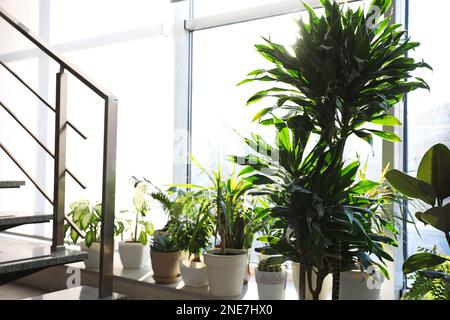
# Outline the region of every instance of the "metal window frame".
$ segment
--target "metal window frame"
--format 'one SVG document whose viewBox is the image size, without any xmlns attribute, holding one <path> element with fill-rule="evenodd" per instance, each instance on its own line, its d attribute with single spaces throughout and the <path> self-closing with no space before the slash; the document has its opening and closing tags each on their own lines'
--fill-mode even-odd
<svg viewBox="0 0 450 320">
<path fill-rule="evenodd" d="M 239 10 L 236 10 L 224 13 L 211 15 L 197 18 L 193 17 L 185 21 L 185 29 L 191 32 L 220 27 L 262 19 L 299 12 L 306 10 L 302 2 L 295 0 L 284 0 L 279 2 L 256 6 Z M 312 8 L 318 8 L 322 6 L 320 0 L 305 0 Z M 337 0 L 338 3 L 349 3 L 361 1 L 362 0 Z M 193 0 L 190 0 L 192 8 L 193 6 Z"/>
</svg>

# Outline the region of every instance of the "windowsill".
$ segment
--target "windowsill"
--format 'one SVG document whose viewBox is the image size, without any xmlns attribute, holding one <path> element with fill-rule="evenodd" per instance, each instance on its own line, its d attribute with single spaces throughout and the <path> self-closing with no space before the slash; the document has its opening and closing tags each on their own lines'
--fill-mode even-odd
<svg viewBox="0 0 450 320">
<path fill-rule="evenodd" d="M 218 297 L 210 295 L 208 287 L 196 288 L 185 286 L 182 280 L 173 284 L 157 284 L 152 277 L 153 273 L 150 264 L 145 266 L 141 269 L 125 269 L 122 265 L 117 251 L 114 256 L 114 277 L 115 283 L 118 281 L 125 281 L 137 285 L 150 288 L 154 290 L 160 290 L 169 300 L 172 292 L 176 298 L 195 299 L 222 299 L 245 300 L 258 300 L 258 295 L 257 286 L 254 275 L 255 264 L 250 264 L 251 274 L 252 274 L 247 284 L 243 285 L 243 290 L 241 295 L 237 297 Z M 288 269 L 288 278 L 285 295 L 285 300 L 298 300 L 292 279 L 292 272 Z M 98 275 L 98 270 L 86 269 L 83 262 L 68 265 L 82 270 L 82 276 L 89 274 L 94 276 Z M 118 292 L 126 295 L 126 292 Z"/>
</svg>

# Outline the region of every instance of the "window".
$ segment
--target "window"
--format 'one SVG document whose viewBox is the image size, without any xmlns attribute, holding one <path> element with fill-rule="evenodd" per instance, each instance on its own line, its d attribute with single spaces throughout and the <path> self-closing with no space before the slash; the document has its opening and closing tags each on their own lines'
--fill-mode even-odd
<svg viewBox="0 0 450 320">
<path fill-rule="evenodd" d="M 16 1 L 0 0 L 0 4 L 37 33 L 48 39 L 52 45 L 96 82 L 116 95 L 119 101 L 116 211 L 132 207 L 132 185 L 128 182 L 131 176 L 145 176 L 158 185 L 163 186 L 171 183 L 173 174 L 174 90 L 174 63 L 172 43 L 172 35 L 164 28 L 170 23 L 171 3 L 165 0 L 136 0 L 131 4 L 122 0 L 68 1 Z M 73 201 L 85 198 L 94 201 L 101 201 L 101 184 L 103 124 L 103 102 L 75 78 L 69 75 L 68 117 L 89 137 L 85 142 L 72 132 L 68 133 L 68 166 L 89 188 L 84 191 L 68 176 L 66 200 L 67 206 Z M 8 29 L 7 23 L 1 22 L 2 42 L 6 33 L 7 50 L 1 53 L 7 57 L 6 62 L 21 75 L 53 105 L 55 100 L 55 76 L 58 71 L 58 65 L 37 55 L 37 51 L 25 51 L 34 47 L 19 34 Z M 53 162 L 42 150 L 38 150 L 33 141 L 0 109 L 2 141 L 44 186 L 48 194 L 53 195 Z M 12 88 L 1 92 L 2 100 L 8 103 L 31 128 L 53 149 L 54 136 L 53 131 L 54 116 L 4 70 L 0 70 L 2 88 Z M 26 189 L 8 191 L 9 199 L 1 204 L 1 209 L 53 212 L 50 205 L 28 181 Z M 25 179 L 19 170 L 1 154 L 1 178 Z M 13 231 L 51 237 L 51 224 L 19 227 Z M 156 227 L 162 227 L 165 217 L 155 209 L 153 214 Z"/>
<path fill-rule="evenodd" d="M 420 161 L 427 150 L 435 144 L 440 143 L 450 146 L 450 97 L 448 93 L 448 76 L 450 69 L 448 58 L 440 33 L 435 31 L 447 28 L 447 13 L 450 8 L 450 2 L 442 0 L 435 0 L 432 7 L 429 3 L 421 1 L 410 1 L 409 18 L 409 32 L 412 39 L 421 43 L 420 47 L 412 54 L 415 59 L 423 59 L 434 68 L 433 72 L 427 70 L 418 75 L 426 80 L 431 87 L 431 91 L 419 90 L 409 95 L 407 115 L 408 126 L 407 151 L 408 156 L 407 166 L 409 174 L 415 176 Z M 440 252 L 450 254 L 448 246 L 443 233 L 429 226 L 425 227 L 422 223 L 417 223 L 421 237 L 416 232 L 413 225 L 408 226 L 408 248 L 409 254 L 416 252 L 418 246 L 431 247 L 436 244 Z M 437 6 L 440 10 L 435 10 Z"/>
</svg>

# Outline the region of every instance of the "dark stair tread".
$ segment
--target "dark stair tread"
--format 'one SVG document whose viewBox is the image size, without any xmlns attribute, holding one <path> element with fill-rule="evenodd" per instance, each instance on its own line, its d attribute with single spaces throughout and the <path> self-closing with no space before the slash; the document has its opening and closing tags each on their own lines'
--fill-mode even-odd
<svg viewBox="0 0 450 320">
<path fill-rule="evenodd" d="M 61 250 L 56 252 L 52 252 L 49 245 L 36 244 L 28 241 L 15 240 L 0 238 L 0 278 L 4 275 L 15 273 L 25 272 L 42 269 L 49 267 L 83 261 L 88 258 L 88 253 L 79 251 L 67 249 Z"/>
<path fill-rule="evenodd" d="M 42 223 L 48 222 L 52 220 L 52 214 L 35 213 L 17 212 L 0 212 L 0 232 L 10 228 L 25 224 L 29 224 Z"/>
<path fill-rule="evenodd" d="M 117 293 L 113 293 L 113 296 L 109 297 L 101 298 L 98 297 L 98 289 L 96 288 L 85 286 L 81 286 L 58 291 L 45 294 L 29 298 L 22 300 L 125 300 L 126 298 L 125 296 Z"/>
<path fill-rule="evenodd" d="M 11 188 L 20 188 L 20 187 L 25 185 L 25 182 L 23 181 L 0 181 L 0 189 Z"/>
</svg>

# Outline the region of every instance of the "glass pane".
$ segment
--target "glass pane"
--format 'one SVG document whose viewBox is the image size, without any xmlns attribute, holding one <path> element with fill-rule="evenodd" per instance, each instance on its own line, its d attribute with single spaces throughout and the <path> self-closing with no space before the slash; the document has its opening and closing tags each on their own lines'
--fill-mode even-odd
<svg viewBox="0 0 450 320">
<path fill-rule="evenodd" d="M 255 50 L 254 45 L 263 42 L 260 36 L 269 37 L 274 41 L 288 46 L 296 41 L 297 27 L 295 21 L 301 14 L 286 15 L 212 29 L 194 32 L 193 90 L 192 133 L 192 153 L 202 165 L 209 168 L 215 169 L 220 161 L 222 166 L 231 170 L 232 166 L 226 161 L 225 157 L 230 154 L 243 155 L 249 152 L 239 135 L 247 136 L 252 132 L 257 132 L 271 142 L 273 141 L 273 129 L 264 127 L 257 124 L 251 124 L 252 117 L 264 102 L 257 107 L 253 105 L 245 107 L 246 100 L 255 92 L 268 88 L 267 83 L 251 83 L 236 87 L 237 83 L 244 79 L 247 73 L 255 69 L 269 67 L 270 63 L 259 55 Z M 374 154 L 368 144 L 354 137 L 349 141 L 346 153 L 347 160 L 355 159 L 357 152 L 361 157 L 362 161 L 368 160 L 370 170 L 367 176 L 372 179 L 378 179 L 381 169 L 381 139 L 375 139 Z M 206 183 L 207 179 L 203 176 L 193 167 L 193 183 Z M 252 261 L 257 261 L 253 255 Z"/>
<path fill-rule="evenodd" d="M 430 2 L 420 1 L 410 1 L 410 35 L 414 41 L 418 41 L 422 45 L 411 55 L 418 60 L 423 59 L 433 67 L 434 71 L 423 71 L 417 75 L 424 78 L 431 87 L 431 92 L 424 90 L 419 90 L 409 95 L 408 100 L 408 121 L 409 125 L 408 136 L 408 166 L 410 175 L 415 175 L 420 161 L 427 150 L 434 144 L 442 143 L 450 147 L 450 97 L 448 93 L 448 77 L 450 70 L 445 42 L 442 41 L 442 34 L 435 30 L 447 30 L 447 13 L 450 9 L 450 2 L 443 0 L 434 0 L 431 7 Z M 437 245 L 439 251 L 450 254 L 450 250 L 443 233 L 431 227 L 425 227 L 419 221 L 418 225 L 422 238 L 420 238 L 414 230 L 413 226 L 409 226 L 409 253 L 416 252 L 418 246 L 430 247 Z"/>
</svg>

